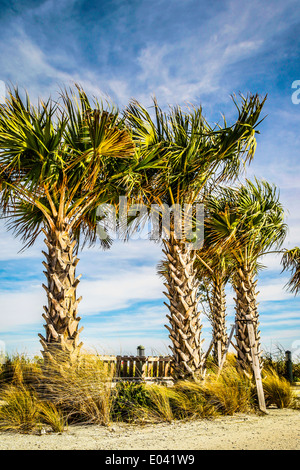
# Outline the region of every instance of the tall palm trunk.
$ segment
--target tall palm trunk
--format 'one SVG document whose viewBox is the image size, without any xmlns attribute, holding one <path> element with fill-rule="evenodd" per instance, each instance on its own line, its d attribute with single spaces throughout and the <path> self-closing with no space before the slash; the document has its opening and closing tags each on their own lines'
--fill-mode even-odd
<svg viewBox="0 0 300 470">
<path fill-rule="evenodd" d="M 237 360 L 239 367 L 246 372 L 252 365 L 252 359 L 247 324 L 248 322 L 252 323 L 254 330 L 256 349 L 259 356 L 261 351 L 260 340 L 260 333 L 258 329 L 259 324 L 258 319 L 257 301 L 256 299 L 257 295 L 256 288 L 257 281 L 254 280 L 254 275 L 251 269 L 245 267 L 241 267 L 237 269 L 237 274 L 234 285 L 236 296 L 236 331 L 237 353 Z"/>
<path fill-rule="evenodd" d="M 225 284 L 222 280 L 218 281 L 216 279 L 213 283 L 212 302 L 212 318 L 213 352 L 213 358 L 216 363 L 219 364 L 225 352 L 226 347 L 228 339 L 226 325 L 226 305 Z"/>
<path fill-rule="evenodd" d="M 56 353 L 63 355 L 68 361 L 72 361 L 78 354 L 82 344 L 78 344 L 79 334 L 82 329 L 78 330 L 78 324 L 81 318 L 77 316 L 77 309 L 81 298 L 76 299 L 76 289 L 78 285 L 80 276 L 76 278 L 75 272 L 77 264 L 79 260 L 74 252 L 76 241 L 73 241 L 66 226 L 64 229 L 55 229 L 44 232 L 46 236 L 45 243 L 48 248 L 48 253 L 43 251 L 47 261 L 42 263 L 46 269 L 45 273 L 47 280 L 47 286 L 43 285 L 47 293 L 48 307 L 44 306 L 45 314 L 42 315 L 46 322 L 44 326 L 46 330 L 45 338 L 40 334 L 40 341 L 43 347 L 43 355 L 45 359 L 50 359 Z"/>
<path fill-rule="evenodd" d="M 164 284 L 169 292 L 163 292 L 169 300 L 170 305 L 166 304 L 171 314 L 167 316 L 171 326 L 165 325 L 170 332 L 169 336 L 173 344 L 171 348 L 173 355 L 173 361 L 174 375 L 175 379 L 194 378 L 201 376 L 204 360 L 201 350 L 201 345 L 202 341 L 200 341 L 201 327 L 199 317 L 200 313 L 197 308 L 197 293 L 198 283 L 193 268 L 195 256 L 191 250 L 183 242 L 176 240 L 173 232 L 171 232 L 168 240 L 163 240 L 165 248 L 164 252 L 166 259 L 164 263 L 165 267 L 164 275 L 166 280 Z"/>
</svg>

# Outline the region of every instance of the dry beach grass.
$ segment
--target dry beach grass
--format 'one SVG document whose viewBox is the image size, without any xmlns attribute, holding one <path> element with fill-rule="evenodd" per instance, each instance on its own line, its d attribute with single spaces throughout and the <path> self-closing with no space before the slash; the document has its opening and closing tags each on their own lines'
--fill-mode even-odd
<svg viewBox="0 0 300 470">
<path fill-rule="evenodd" d="M 268 409 L 268 415 L 258 414 L 252 381 L 237 373 L 230 359 L 219 377 L 212 369 L 203 383 L 184 381 L 170 387 L 123 382 L 111 388 L 111 373 L 96 356 L 85 356 L 75 368 L 47 369 L 46 381 L 39 361 L 28 361 L 24 358 L 18 357 L 2 366 L 0 389 L 0 450 L 36 449 L 69 450 L 190 450 L 213 449 L 300 449 L 300 419 L 299 400 L 296 400 L 289 384 L 273 371 L 264 374 L 264 385 Z"/>
<path fill-rule="evenodd" d="M 184 422 L 161 423 L 153 425 L 134 425 L 123 423 L 115 423 L 107 427 L 96 425 L 82 426 L 70 426 L 67 431 L 62 434 L 54 434 L 30 435 L 11 433 L 0 433 L 0 450 L 7 450 L 102 450 L 229 450 L 233 449 L 258 450 L 300 450 L 300 410 L 278 409 L 269 409 L 269 414 L 265 416 L 260 416 L 253 414 L 239 414 L 221 417 L 211 420 L 206 419 Z"/>
</svg>

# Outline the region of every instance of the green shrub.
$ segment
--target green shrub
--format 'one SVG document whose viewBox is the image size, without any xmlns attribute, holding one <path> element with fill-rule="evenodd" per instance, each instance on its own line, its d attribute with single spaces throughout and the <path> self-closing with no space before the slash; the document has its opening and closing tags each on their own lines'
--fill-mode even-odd
<svg viewBox="0 0 300 470">
<path fill-rule="evenodd" d="M 132 422 L 136 416 L 137 409 L 143 409 L 151 407 L 151 402 L 149 394 L 145 384 L 128 381 L 119 381 L 116 385 L 114 392 L 112 407 L 112 415 L 113 419 L 125 421 Z"/>
</svg>

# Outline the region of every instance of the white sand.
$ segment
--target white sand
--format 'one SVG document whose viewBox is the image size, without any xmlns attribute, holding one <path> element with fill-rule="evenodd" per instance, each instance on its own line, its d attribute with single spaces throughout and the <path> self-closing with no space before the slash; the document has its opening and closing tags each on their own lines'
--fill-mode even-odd
<svg viewBox="0 0 300 470">
<path fill-rule="evenodd" d="M 300 450 L 300 411 L 287 409 L 269 409 L 269 414 L 266 416 L 239 414 L 229 417 L 223 417 L 212 420 L 201 420 L 185 422 L 179 422 L 140 426 L 121 423 L 117 424 L 113 423 L 110 427 L 103 427 L 94 425 L 86 426 L 70 426 L 67 431 L 61 434 L 27 435 L 12 433 L 0 433 L 0 450 L 7 450 L 105 450 L 229 450 L 234 449 L 241 450 Z"/>
</svg>

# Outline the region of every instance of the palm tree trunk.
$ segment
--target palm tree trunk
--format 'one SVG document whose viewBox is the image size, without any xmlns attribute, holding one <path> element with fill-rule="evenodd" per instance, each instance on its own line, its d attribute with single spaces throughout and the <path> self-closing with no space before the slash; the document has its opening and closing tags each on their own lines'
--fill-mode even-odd
<svg viewBox="0 0 300 470">
<path fill-rule="evenodd" d="M 212 319 L 213 351 L 213 358 L 215 363 L 219 364 L 225 352 L 226 347 L 228 339 L 226 325 L 226 306 L 225 283 L 221 281 L 219 282 L 213 282 L 213 300 L 212 298 L 213 305 Z"/>
<path fill-rule="evenodd" d="M 43 285 L 47 295 L 48 303 L 48 307 L 44 306 L 45 313 L 42 315 L 46 322 L 44 326 L 46 330 L 45 338 L 39 334 L 45 360 L 53 358 L 53 354 L 60 354 L 68 361 L 72 361 L 78 354 L 82 343 L 78 345 L 79 334 L 82 329 L 78 330 L 78 324 L 81 318 L 77 316 L 77 309 L 81 298 L 76 299 L 76 289 L 78 285 L 80 276 L 77 279 L 75 274 L 76 266 L 79 260 L 74 252 L 76 241 L 73 241 L 67 229 L 63 230 L 54 230 L 44 231 L 46 238 L 44 241 L 48 248 L 48 253 L 43 251 L 47 261 L 42 263 L 46 269 L 45 273 L 47 280 L 47 286 Z"/>
<path fill-rule="evenodd" d="M 244 267 L 240 267 L 237 271 L 237 275 L 234 286 L 236 294 L 236 337 L 237 359 L 238 365 L 242 370 L 247 371 L 252 367 L 252 358 L 250 348 L 250 344 L 247 326 L 247 322 L 251 322 L 254 328 L 255 340 L 257 353 L 260 357 L 261 352 L 260 339 L 260 332 L 258 329 L 259 324 L 258 320 L 259 318 L 256 298 L 258 294 L 256 291 L 256 287 L 257 281 L 254 280 L 254 276 L 252 271 Z"/>
<path fill-rule="evenodd" d="M 197 309 L 197 293 L 198 283 L 193 268 L 195 256 L 191 250 L 183 243 L 177 240 L 172 232 L 171 233 L 168 240 L 163 240 L 165 248 L 163 251 L 166 257 L 164 275 L 166 281 L 164 284 L 169 292 L 163 292 L 169 300 L 170 304 L 166 304 L 170 312 L 167 316 L 171 326 L 165 325 L 170 332 L 169 336 L 173 345 L 169 347 L 173 353 L 173 371 L 175 379 L 194 378 L 198 378 L 202 373 L 204 361 L 204 357 L 201 351 L 201 343 L 200 339 L 201 329 L 199 318 L 200 313 Z"/>
</svg>

